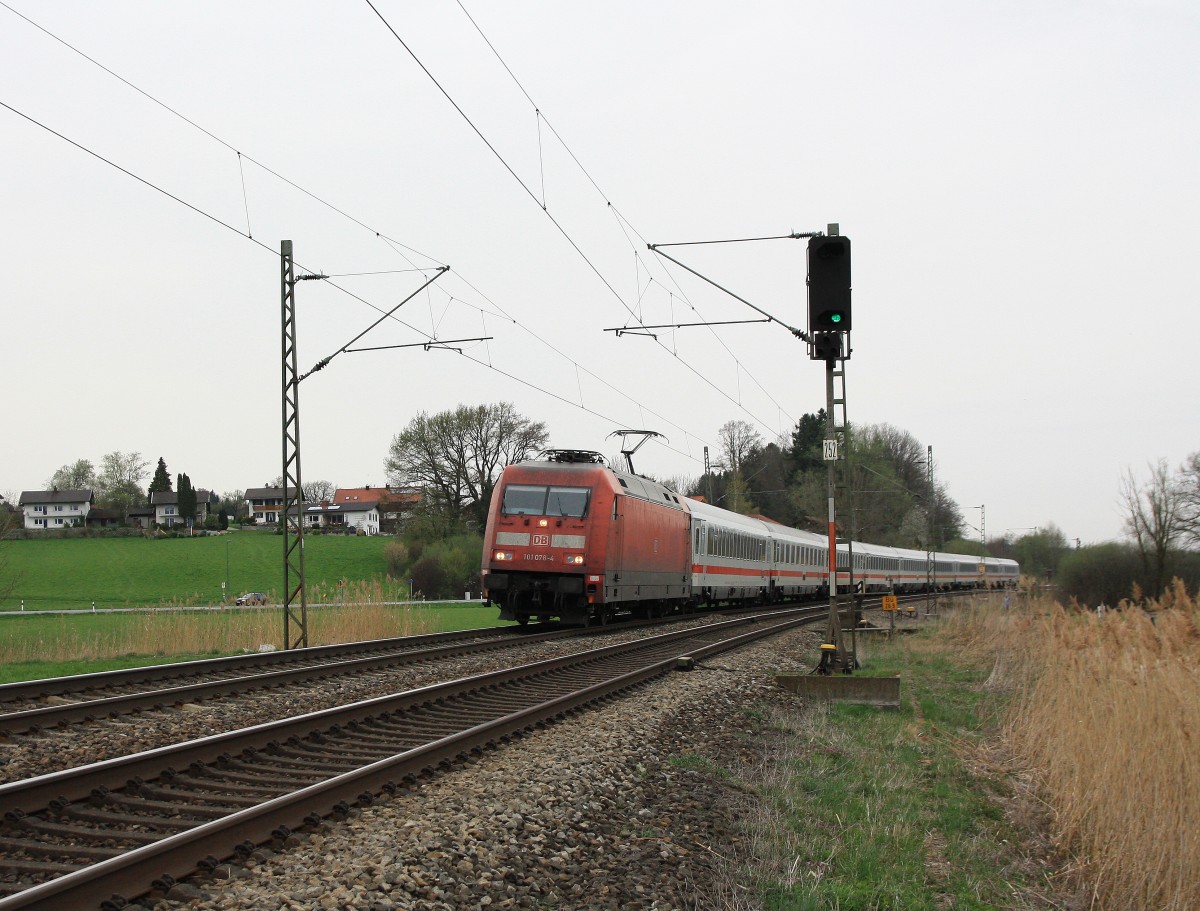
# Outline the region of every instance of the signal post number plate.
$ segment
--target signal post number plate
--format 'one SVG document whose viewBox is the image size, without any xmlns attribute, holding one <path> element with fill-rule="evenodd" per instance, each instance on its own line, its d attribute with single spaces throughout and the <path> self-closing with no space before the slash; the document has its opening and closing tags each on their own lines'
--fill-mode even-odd
<svg viewBox="0 0 1200 911">
<path fill-rule="evenodd" d="M 822 441 L 823 443 L 823 461 L 836 461 L 838 458 L 838 444 L 836 439 L 826 439 Z"/>
<path fill-rule="evenodd" d="M 888 595 L 883 597 L 882 602 L 882 610 L 887 611 L 894 611 L 898 610 L 898 598 L 893 595 Z"/>
</svg>

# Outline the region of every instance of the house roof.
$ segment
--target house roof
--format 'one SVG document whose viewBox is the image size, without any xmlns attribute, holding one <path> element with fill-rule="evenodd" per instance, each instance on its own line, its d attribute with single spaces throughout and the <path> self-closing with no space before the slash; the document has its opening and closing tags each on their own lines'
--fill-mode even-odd
<svg viewBox="0 0 1200 911">
<path fill-rule="evenodd" d="M 94 498 L 93 493 L 90 489 L 74 490 L 22 491 L 19 500 L 19 505 L 48 503 L 52 504 L 59 503 L 64 504 L 69 503 L 92 502 Z"/>
<path fill-rule="evenodd" d="M 338 504 L 370 500 L 378 502 L 381 494 L 385 492 L 387 488 L 373 487 L 368 485 L 360 488 L 340 488 L 336 490 L 332 502 Z"/>
<path fill-rule="evenodd" d="M 420 501 L 421 497 L 420 491 L 413 488 L 395 487 L 376 487 L 366 486 L 359 488 L 341 488 L 336 490 L 333 499 L 333 504 L 344 504 L 360 502 L 368 502 L 374 504 L 389 503 L 412 504 Z"/>
<path fill-rule="evenodd" d="M 262 487 L 258 488 L 250 488 L 246 489 L 243 496 L 246 500 L 279 498 L 281 499 L 295 495 L 295 487 L 288 487 L 286 496 L 283 487 Z"/>
<path fill-rule="evenodd" d="M 178 493 L 174 491 L 156 491 L 151 493 L 150 498 L 151 505 L 177 505 L 178 501 Z M 218 502 L 218 498 L 215 494 L 203 489 L 195 490 L 197 504 L 201 504 L 206 502 L 213 503 Z"/>
</svg>

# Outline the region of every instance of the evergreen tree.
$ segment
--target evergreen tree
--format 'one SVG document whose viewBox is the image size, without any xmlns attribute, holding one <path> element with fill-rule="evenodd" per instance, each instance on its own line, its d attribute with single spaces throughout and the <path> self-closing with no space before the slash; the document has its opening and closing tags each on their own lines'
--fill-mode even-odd
<svg viewBox="0 0 1200 911">
<path fill-rule="evenodd" d="M 790 455 L 795 473 L 806 474 L 819 471 L 823 473 L 825 468 L 822 458 L 822 442 L 825 438 L 827 421 L 825 409 L 821 407 L 816 414 L 806 413 L 800 418 L 792 434 L 792 443 Z"/>
<path fill-rule="evenodd" d="M 166 466 L 165 460 L 160 457 L 151 482 L 148 489 L 148 502 L 152 497 L 153 493 L 158 492 L 168 492 L 172 490 L 172 482 Z"/>
<path fill-rule="evenodd" d="M 177 478 L 176 488 L 178 513 L 182 520 L 194 519 L 197 507 L 197 498 L 196 493 L 187 474 L 179 474 Z"/>
</svg>

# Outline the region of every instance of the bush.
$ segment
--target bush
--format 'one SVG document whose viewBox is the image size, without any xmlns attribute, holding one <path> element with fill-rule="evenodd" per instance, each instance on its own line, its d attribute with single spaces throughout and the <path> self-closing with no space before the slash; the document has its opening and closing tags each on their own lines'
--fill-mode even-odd
<svg viewBox="0 0 1200 911">
<path fill-rule="evenodd" d="M 1094 607 L 1102 602 L 1114 607 L 1122 600 L 1133 596 L 1134 585 L 1144 585 L 1144 574 L 1139 556 L 1133 546 L 1123 543 L 1111 542 L 1103 544 L 1079 548 L 1064 555 L 1059 565 L 1057 582 L 1064 599 L 1073 599 L 1084 605 Z"/>
<path fill-rule="evenodd" d="M 435 599 L 444 597 L 444 590 L 446 583 L 446 577 L 440 561 L 432 557 L 426 557 L 415 563 L 410 571 L 415 598 L 418 594 Z"/>
<path fill-rule="evenodd" d="M 479 591 L 482 544 L 482 536 L 463 534 L 419 548 L 407 573 L 392 571 L 389 555 L 389 574 L 397 578 L 412 578 L 415 591 L 419 590 L 428 598 L 461 598 L 467 591 Z M 400 542 L 396 542 L 401 547 L 405 546 Z"/>
<path fill-rule="evenodd" d="M 405 572 L 409 562 L 409 550 L 401 540 L 392 540 L 385 545 L 384 552 L 388 576 L 397 579 L 408 578 Z"/>
<path fill-rule="evenodd" d="M 1134 586 L 1144 592 L 1149 591 L 1149 579 L 1136 548 L 1130 543 L 1111 542 L 1098 545 L 1083 547 L 1066 553 L 1060 562 L 1057 581 L 1064 599 L 1074 599 L 1087 606 L 1095 606 L 1103 602 L 1113 607 L 1123 599 L 1134 598 Z M 1200 587 L 1200 552 L 1180 552 L 1172 555 L 1168 567 L 1168 576 L 1180 578 L 1192 591 Z"/>
</svg>

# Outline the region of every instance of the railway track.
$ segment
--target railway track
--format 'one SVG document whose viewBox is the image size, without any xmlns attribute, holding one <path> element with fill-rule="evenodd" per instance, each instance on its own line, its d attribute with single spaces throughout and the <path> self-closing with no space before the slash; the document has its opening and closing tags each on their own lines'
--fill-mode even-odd
<svg viewBox="0 0 1200 911">
<path fill-rule="evenodd" d="M 396 791 L 416 776 L 509 739 L 587 705 L 623 694 L 673 670 L 681 654 L 700 659 L 825 616 L 827 610 L 817 607 L 777 613 L 769 617 L 732 620 L 615 645 L 343 706 L 0 786 L 0 804 L 7 810 L 0 831 L 0 890 L 11 894 L 0 900 L 0 909 L 118 909 L 127 899 L 170 886 L 176 879 L 269 842 L 284 840 L 294 831 Z"/>
<path fill-rule="evenodd" d="M 676 616 L 651 620 L 629 621 L 602 628 L 561 628 L 551 625 L 523 628 L 508 626 L 429 634 L 244 655 L 0 684 L 0 736 L 175 704 L 180 700 L 195 701 L 358 671 L 368 672 L 375 669 L 597 633 L 600 629 L 617 630 L 669 624 L 687 618 Z M 735 615 L 747 612 L 745 607 L 718 611 L 714 614 Z M 919 601 L 923 595 L 902 596 L 900 601 Z M 877 606 L 878 596 L 868 597 L 865 607 Z"/>
<path fill-rule="evenodd" d="M 258 654 L 9 684 L 0 687 L 0 735 L 10 735 L 149 709 L 309 681 L 473 653 L 482 653 L 577 635 L 578 630 L 517 631 L 510 626 L 469 631 L 433 634 L 304 649 L 278 653 Z"/>
<path fill-rule="evenodd" d="M 281 652 L 262 653 L 0 685 L 0 738 L 144 711 L 347 675 L 361 674 L 473 654 L 483 654 L 531 644 L 596 634 L 601 628 L 561 628 L 551 626 L 520 628 L 509 626 L 325 646 Z M 654 620 L 631 621 L 602 628 L 608 632 L 669 624 L 686 618 L 673 617 Z"/>
</svg>

